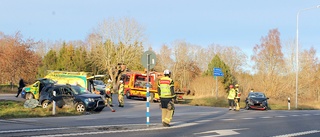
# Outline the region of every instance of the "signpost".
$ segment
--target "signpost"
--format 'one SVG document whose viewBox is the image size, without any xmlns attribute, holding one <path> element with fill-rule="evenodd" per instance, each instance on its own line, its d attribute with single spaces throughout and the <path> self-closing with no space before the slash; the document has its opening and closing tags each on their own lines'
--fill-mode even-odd
<svg viewBox="0 0 320 137">
<path fill-rule="evenodd" d="M 224 76 L 223 72 L 222 72 L 221 68 L 213 68 L 213 75 L 216 80 L 216 100 L 218 96 L 218 87 L 217 78 L 215 77 L 220 76 Z M 212 91 L 212 95 L 213 97 L 213 93 Z"/>
<path fill-rule="evenodd" d="M 155 67 L 156 61 L 156 55 L 153 51 L 149 50 L 145 52 L 144 52 L 141 58 L 141 62 L 143 66 L 147 69 L 147 95 L 146 99 L 147 97 L 146 106 L 146 123 L 148 128 L 150 123 L 149 120 L 150 114 L 149 110 L 150 104 L 150 94 L 149 89 L 151 85 L 150 86 L 149 75 L 149 71 L 150 69 Z"/>
</svg>

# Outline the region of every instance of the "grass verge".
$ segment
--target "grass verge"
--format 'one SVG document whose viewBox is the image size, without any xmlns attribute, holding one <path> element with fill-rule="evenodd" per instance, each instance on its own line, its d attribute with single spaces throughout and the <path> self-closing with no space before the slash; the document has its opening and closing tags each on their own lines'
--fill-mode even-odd
<svg viewBox="0 0 320 137">
<path fill-rule="evenodd" d="M 0 118 L 3 119 L 22 118 L 40 117 L 57 116 L 68 116 L 81 115 L 82 113 L 77 112 L 75 109 L 71 108 L 56 108 L 56 114 L 54 115 L 52 115 L 52 106 L 49 106 L 48 109 L 44 109 L 40 107 L 32 108 L 24 108 L 24 102 L 18 101 L 4 100 L 0 100 Z"/>
<path fill-rule="evenodd" d="M 224 97 L 220 97 L 216 98 L 211 96 L 209 97 L 202 97 L 188 96 L 184 96 L 185 102 L 182 103 L 196 106 L 203 106 L 222 107 L 228 107 L 228 102 L 226 98 Z M 290 109 L 293 110 L 316 110 L 320 108 L 319 105 L 309 105 L 312 104 L 320 104 L 315 102 L 311 103 L 307 103 L 299 105 L 300 106 L 296 109 L 292 103 Z M 273 101 L 271 102 L 267 102 L 269 103 L 269 107 L 273 110 L 288 110 L 288 104 L 281 102 L 277 101 Z M 240 107 L 243 108 L 244 108 L 245 104 L 244 99 L 241 99 L 240 103 Z"/>
</svg>

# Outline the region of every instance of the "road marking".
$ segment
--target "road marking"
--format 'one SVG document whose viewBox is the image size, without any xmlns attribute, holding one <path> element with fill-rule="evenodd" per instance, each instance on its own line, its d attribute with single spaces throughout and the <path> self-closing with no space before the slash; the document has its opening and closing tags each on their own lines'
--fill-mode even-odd
<svg viewBox="0 0 320 137">
<path fill-rule="evenodd" d="M 296 117 L 301 115 L 291 115 L 289 116 Z"/>
<path fill-rule="evenodd" d="M 207 134 L 209 135 L 200 136 L 203 137 L 213 137 L 224 136 L 228 136 L 240 134 L 241 133 L 239 133 L 235 131 L 242 130 L 246 130 L 250 128 L 243 128 L 239 129 L 230 129 L 218 130 L 214 130 L 197 133 L 194 133 L 194 135 L 199 135 Z M 214 133 L 214 135 L 211 135 L 211 133 Z"/>
<path fill-rule="evenodd" d="M 313 114 L 316 116 L 320 115 L 320 114 Z"/>
<path fill-rule="evenodd" d="M 281 118 L 284 117 L 288 117 L 286 116 L 274 116 L 277 117 Z"/>
<path fill-rule="evenodd" d="M 273 117 L 261 117 L 259 118 L 268 119 Z"/>
<path fill-rule="evenodd" d="M 232 121 L 237 119 L 220 119 L 223 121 Z"/>
<path fill-rule="evenodd" d="M 46 128 L 44 129 L 32 129 L 18 130 L 12 130 L 4 131 L 0 131 L 0 134 L 7 133 L 12 133 L 27 132 L 31 132 L 46 131 L 57 130 L 70 129 L 68 128 Z"/>
<path fill-rule="evenodd" d="M 312 130 L 310 131 L 301 132 L 289 134 L 282 135 L 276 136 L 273 137 L 288 137 L 299 136 L 311 134 L 318 133 L 320 132 L 320 130 Z"/>
<path fill-rule="evenodd" d="M 301 116 L 310 116 L 310 114 L 304 114 Z"/>
<path fill-rule="evenodd" d="M 255 119 L 257 118 L 241 118 L 247 120 Z"/>
<path fill-rule="evenodd" d="M 201 123 L 210 122 L 213 120 L 200 120 L 202 121 L 197 121 L 197 123 Z"/>
<path fill-rule="evenodd" d="M 197 125 L 200 123 L 184 123 L 180 125 L 176 125 L 169 127 L 157 127 L 151 128 L 153 127 L 138 129 L 122 130 L 106 131 L 87 132 L 81 133 L 72 133 L 62 134 L 48 135 L 32 136 L 35 137 L 53 137 L 70 136 L 75 136 L 92 135 L 104 134 L 111 133 L 116 133 L 133 132 L 149 131 L 156 130 L 161 130 L 166 129 L 179 128 L 191 126 Z M 134 124 L 137 125 L 139 124 Z"/>
</svg>

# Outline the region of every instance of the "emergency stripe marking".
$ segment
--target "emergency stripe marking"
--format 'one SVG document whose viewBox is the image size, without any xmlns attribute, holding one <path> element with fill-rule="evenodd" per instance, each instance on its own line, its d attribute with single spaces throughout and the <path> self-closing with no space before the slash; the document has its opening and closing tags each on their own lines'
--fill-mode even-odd
<svg viewBox="0 0 320 137">
<path fill-rule="evenodd" d="M 289 134 L 282 135 L 276 136 L 273 137 L 286 137 L 301 136 L 310 134 L 319 133 L 320 131 L 320 130 L 312 130 L 310 131 L 301 132 Z"/>
<path fill-rule="evenodd" d="M 170 84 L 170 80 L 160 80 L 160 82 L 158 83 L 163 84 Z"/>
<path fill-rule="evenodd" d="M 133 132 L 147 131 L 156 130 L 161 130 L 171 128 L 169 129 L 175 128 L 179 128 L 191 126 L 197 125 L 199 123 L 183 123 L 185 124 L 177 125 L 176 125 L 172 127 L 161 127 L 151 128 L 137 129 L 125 130 L 109 131 L 92 132 L 78 133 L 61 134 L 50 135 L 34 136 L 31 137 L 52 137 L 69 136 L 77 136 L 90 135 L 94 135 L 110 133 L 116 133 Z"/>
</svg>

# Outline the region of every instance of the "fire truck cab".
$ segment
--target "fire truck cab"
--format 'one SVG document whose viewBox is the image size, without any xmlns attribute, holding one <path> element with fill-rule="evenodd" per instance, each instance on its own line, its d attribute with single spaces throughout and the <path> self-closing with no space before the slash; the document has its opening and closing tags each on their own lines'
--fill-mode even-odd
<svg viewBox="0 0 320 137">
<path fill-rule="evenodd" d="M 149 85 L 150 101 L 153 102 L 159 101 L 159 96 L 157 92 L 156 75 L 154 74 L 150 74 L 149 77 L 149 84 L 148 83 L 147 74 L 143 74 L 138 72 L 129 72 L 121 76 L 124 82 L 125 87 L 125 91 L 124 92 L 127 98 L 130 99 L 134 97 L 141 98 L 143 98 L 145 101 L 147 98 L 147 86 Z"/>
</svg>

